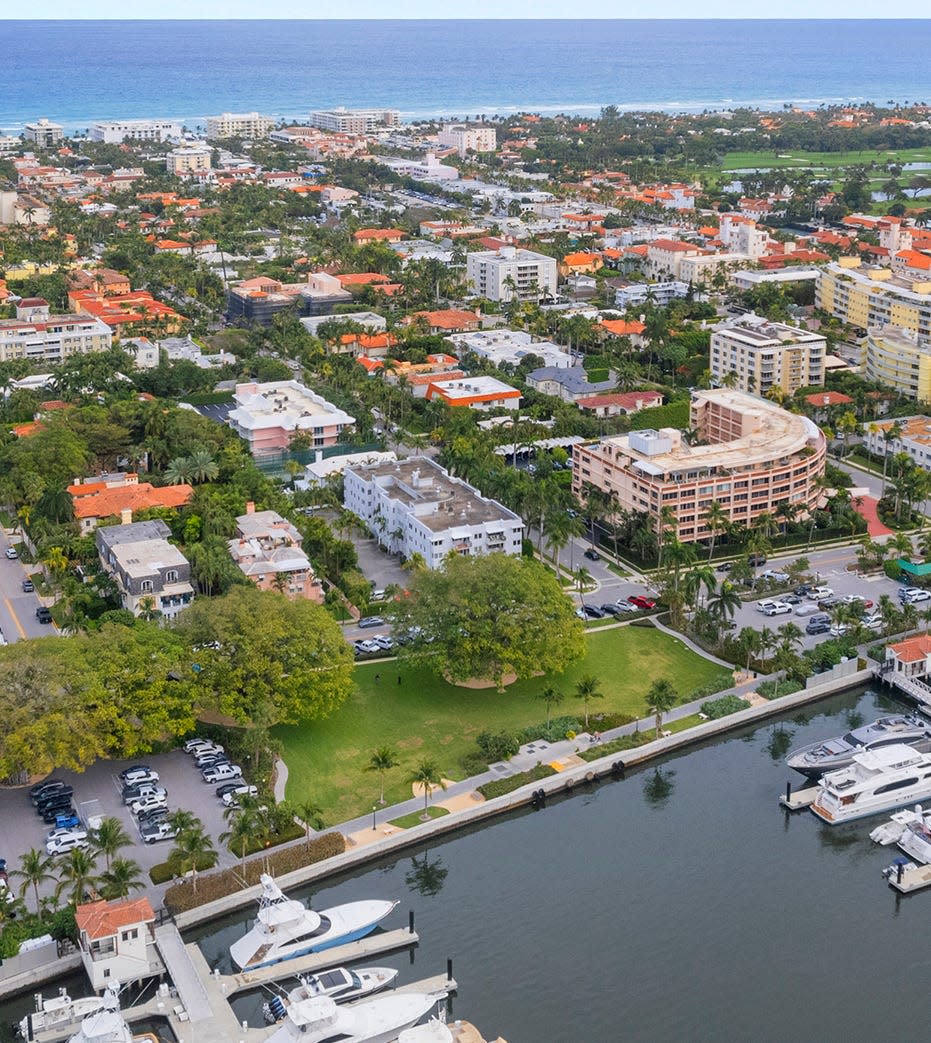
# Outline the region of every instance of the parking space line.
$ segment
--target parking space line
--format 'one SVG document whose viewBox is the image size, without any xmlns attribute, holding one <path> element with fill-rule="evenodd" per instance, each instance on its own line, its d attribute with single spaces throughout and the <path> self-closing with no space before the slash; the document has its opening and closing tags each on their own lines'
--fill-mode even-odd
<svg viewBox="0 0 931 1043">
<path fill-rule="evenodd" d="M 27 635 L 13 607 L 9 597 L 5 597 L 4 600 L 5 605 L 13 620 L 19 632 L 21 638 L 26 638 Z"/>
</svg>

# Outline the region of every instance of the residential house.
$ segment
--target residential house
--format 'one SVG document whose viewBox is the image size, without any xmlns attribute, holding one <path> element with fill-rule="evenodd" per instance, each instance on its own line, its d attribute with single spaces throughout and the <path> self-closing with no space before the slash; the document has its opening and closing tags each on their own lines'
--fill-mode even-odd
<svg viewBox="0 0 931 1043">
<path fill-rule="evenodd" d="M 493 377 L 487 376 L 474 376 L 461 379 L 435 379 L 428 385 L 425 396 L 426 400 L 439 399 L 452 408 L 469 408 L 479 410 L 486 410 L 498 408 L 513 410 L 519 408 L 521 397 L 520 391 Z"/>
<path fill-rule="evenodd" d="M 66 488 L 72 499 L 75 520 L 79 523 L 82 534 L 92 531 L 103 521 L 112 518 L 121 518 L 124 511 L 135 512 L 159 507 L 171 509 L 183 506 L 190 502 L 194 492 L 193 487 L 186 483 L 156 487 L 147 482 L 139 482 L 138 475 L 132 472 L 98 476 L 77 481 Z"/>
<path fill-rule="evenodd" d="M 529 387 L 543 394 L 554 396 L 568 402 L 576 402 L 581 399 L 614 391 L 616 384 L 616 377 L 613 372 L 609 373 L 607 380 L 594 382 L 590 381 L 588 372 L 580 365 L 575 365 L 568 368 L 559 368 L 547 366 L 536 369 L 527 374 L 526 380 Z"/>
<path fill-rule="evenodd" d="M 324 590 L 301 546 L 301 537 L 294 525 L 273 510 L 256 511 L 254 503 L 249 501 L 245 515 L 236 518 L 236 536 L 228 542 L 230 554 L 241 571 L 262 590 L 276 590 L 292 598 L 302 598 L 323 604 Z"/>
<path fill-rule="evenodd" d="M 122 513 L 122 524 L 96 528 L 96 544 L 102 567 L 115 581 L 121 596 L 122 606 L 137 615 L 154 608 L 165 618 L 173 618 L 189 604 L 195 593 L 190 581 L 190 565 L 180 551 L 168 541 L 171 531 L 165 522 L 159 519 L 132 523 L 129 510 Z"/>
<path fill-rule="evenodd" d="M 627 415 L 638 412 L 642 409 L 655 407 L 663 405 L 663 397 L 661 393 L 652 391 L 636 391 L 631 392 L 596 395 L 575 400 L 577 405 L 581 410 L 592 413 L 598 418 L 608 418 L 620 415 Z"/>
<path fill-rule="evenodd" d="M 109 985 L 134 983 L 164 973 L 165 969 L 157 950 L 155 938 L 155 914 L 148 897 L 110 901 L 103 900 L 76 905 L 75 920 L 81 957 L 92 988 L 99 993 Z"/>
<path fill-rule="evenodd" d="M 253 455 L 258 457 L 286 451 L 295 435 L 302 434 L 309 436 L 314 447 L 323 447 L 336 444 L 340 434 L 355 423 L 355 418 L 349 415 L 295 380 L 262 383 L 254 382 L 237 384 L 235 391 L 235 406 L 228 415 L 227 422 L 248 444 Z"/>
</svg>

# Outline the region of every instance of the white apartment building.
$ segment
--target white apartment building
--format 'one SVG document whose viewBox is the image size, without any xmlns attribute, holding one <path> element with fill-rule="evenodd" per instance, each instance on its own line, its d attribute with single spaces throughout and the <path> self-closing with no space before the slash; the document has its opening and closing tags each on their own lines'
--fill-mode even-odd
<svg viewBox="0 0 931 1043">
<path fill-rule="evenodd" d="M 245 113 L 227 113 L 216 116 L 207 117 L 206 124 L 206 136 L 208 140 L 216 140 L 237 137 L 252 139 L 264 138 L 276 126 L 276 121 L 271 117 L 262 115 L 257 112 Z"/>
<path fill-rule="evenodd" d="M 569 368 L 573 362 L 572 357 L 563 349 L 551 341 L 534 339 L 527 331 L 498 328 L 491 330 L 453 334 L 447 339 L 454 344 L 458 352 L 470 352 L 498 366 L 505 363 L 517 366 L 528 356 L 536 356 L 543 359 L 544 367 Z"/>
<path fill-rule="evenodd" d="M 496 501 L 485 498 L 474 487 L 451 475 L 443 468 L 428 458 L 410 458 L 400 462 L 379 464 L 371 467 L 349 467 L 344 472 L 344 505 L 366 523 L 382 546 L 407 557 L 420 553 L 429 568 L 440 568 L 449 553 L 477 556 L 498 552 L 516 556 L 522 552 L 523 524 L 519 517 Z"/>
<path fill-rule="evenodd" d="M 885 455 L 890 457 L 905 452 L 915 464 L 927 470 L 931 470 L 931 417 L 923 415 L 889 418 L 864 424 L 862 428 L 865 447 L 869 453 L 881 457 Z M 896 424 L 900 433 L 895 437 L 887 441 L 886 436 Z"/>
<path fill-rule="evenodd" d="M 473 293 L 493 301 L 509 301 L 516 297 L 520 299 L 537 301 L 546 296 L 554 296 L 557 288 L 557 263 L 555 259 L 543 254 L 520 248 L 506 246 L 494 251 L 481 251 L 469 253 L 467 259 L 467 283 Z"/>
<path fill-rule="evenodd" d="M 437 138 L 439 145 L 456 148 L 460 157 L 465 157 L 469 153 L 483 153 L 495 151 L 497 146 L 496 129 L 490 126 L 476 125 L 457 124 L 453 125 L 444 125 Z"/>
<path fill-rule="evenodd" d="M 666 239 L 657 239 L 648 245 L 646 267 L 649 275 L 653 278 L 664 276 L 673 280 L 682 280 L 681 271 L 682 261 L 687 258 L 702 256 L 708 252 L 697 245 L 676 240 Z"/>
<path fill-rule="evenodd" d="M 43 117 L 35 122 L 25 124 L 22 137 L 40 147 L 49 148 L 61 143 L 63 139 L 63 127 Z"/>
<path fill-rule="evenodd" d="M 170 138 L 180 138 L 182 134 L 182 126 L 178 121 L 129 119 L 124 120 L 97 122 L 91 127 L 90 136 L 91 140 L 118 144 L 127 139 L 135 141 L 164 141 Z"/>
<path fill-rule="evenodd" d="M 177 176 L 182 176 L 193 173 L 201 173 L 210 171 L 212 164 L 212 150 L 204 146 L 185 146 L 170 150 L 166 158 L 167 172 Z"/>
<path fill-rule="evenodd" d="M 666 307 L 672 300 L 685 298 L 689 290 L 688 284 L 680 281 L 666 281 L 649 283 L 630 283 L 615 289 L 615 303 L 618 308 L 623 309 L 650 302 L 659 307 Z"/>
<path fill-rule="evenodd" d="M 459 169 L 451 165 L 441 163 L 432 152 L 427 152 L 424 158 L 397 158 L 387 157 L 383 160 L 384 164 L 402 175 L 423 181 L 446 181 L 459 179 L 460 174 Z"/>
<path fill-rule="evenodd" d="M 349 109 L 339 107 L 332 110 L 319 110 L 310 113 L 309 121 L 311 126 L 324 130 L 342 133 L 355 134 L 367 133 L 382 127 L 400 126 L 400 112 L 396 110 L 372 109 Z"/>
<path fill-rule="evenodd" d="M 77 355 L 106 351 L 112 346 L 112 332 L 109 326 L 98 318 L 80 314 L 48 315 L 27 320 L 14 319 L 0 320 L 0 362 L 23 359 L 57 363 Z"/>
<path fill-rule="evenodd" d="M 751 313 L 715 326 L 712 331 L 710 346 L 710 367 L 712 382 L 718 385 L 724 384 L 731 373 L 736 377 L 735 386 L 738 390 L 765 395 L 776 386 L 791 395 L 800 388 L 823 384 L 825 360 L 827 350 L 825 336 L 778 322 L 772 322 Z"/>
</svg>

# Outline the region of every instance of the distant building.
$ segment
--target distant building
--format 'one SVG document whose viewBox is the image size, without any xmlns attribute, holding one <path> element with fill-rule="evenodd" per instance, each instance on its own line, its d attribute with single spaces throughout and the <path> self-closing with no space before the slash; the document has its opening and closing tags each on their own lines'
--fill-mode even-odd
<svg viewBox="0 0 931 1043">
<path fill-rule="evenodd" d="M 864 445 L 868 452 L 880 457 L 887 456 L 891 457 L 899 453 L 906 453 L 915 464 L 927 470 L 931 470 L 931 417 L 920 415 L 892 418 L 866 423 L 863 428 Z M 897 424 L 901 432 L 896 438 L 886 440 L 891 428 Z"/>
<path fill-rule="evenodd" d="M 51 148 L 61 143 L 63 139 L 63 127 L 50 121 L 46 118 L 42 118 L 37 121 L 24 125 L 23 136 L 26 140 L 42 148 Z"/>
<path fill-rule="evenodd" d="M 669 281 L 646 283 L 630 283 L 619 286 L 615 284 L 615 303 L 617 307 L 623 309 L 647 303 L 652 303 L 659 307 L 666 307 L 673 299 L 684 299 L 689 291 L 688 283 L 673 280 Z"/>
<path fill-rule="evenodd" d="M 112 346 L 112 335 L 109 325 L 95 317 L 84 315 L 50 315 L 46 304 L 45 314 L 27 320 L 15 319 L 0 320 L 0 363 L 19 359 L 57 363 L 78 355 L 106 351 Z"/>
<path fill-rule="evenodd" d="M 931 402 L 931 340 L 926 337 L 922 338 L 912 330 L 887 326 L 876 326 L 869 329 L 863 348 L 863 360 L 866 377 L 901 394 L 921 402 Z"/>
<path fill-rule="evenodd" d="M 128 139 L 134 141 L 163 141 L 173 138 L 181 138 L 183 131 L 182 126 L 179 122 L 168 120 L 137 120 L 105 121 L 94 123 L 89 131 L 91 140 L 114 144 L 118 144 Z"/>
<path fill-rule="evenodd" d="M 652 278 L 665 277 L 675 280 L 681 280 L 680 272 L 683 259 L 695 257 L 708 253 L 703 248 L 691 243 L 668 239 L 658 239 L 650 243 L 647 249 L 647 271 Z"/>
<path fill-rule="evenodd" d="M 213 353 L 206 353 L 190 336 L 165 338 L 156 343 L 158 348 L 170 362 L 185 361 L 192 362 L 201 369 L 210 369 L 237 364 L 236 356 L 229 352 L 221 351 Z"/>
<path fill-rule="evenodd" d="M 902 267 L 897 272 L 889 267 L 862 267 L 858 258 L 842 258 L 841 262 L 827 264 L 821 270 L 816 286 L 815 306 L 844 322 L 865 332 L 874 327 L 886 325 L 911 331 L 924 338 L 931 337 L 931 270 L 914 272 L 910 277 Z"/>
<path fill-rule="evenodd" d="M 410 458 L 404 461 L 367 467 L 349 467 L 344 472 L 344 506 L 362 519 L 383 547 L 407 557 L 419 552 L 429 568 L 440 568 L 449 552 L 476 557 L 496 552 L 517 556 L 522 550 L 523 524 L 518 516 L 497 502 L 483 497 L 477 489 L 457 478 L 428 458 Z"/>
<path fill-rule="evenodd" d="M 425 396 L 427 400 L 440 399 L 452 408 L 469 408 L 479 410 L 487 410 L 497 408 L 516 409 L 520 406 L 521 395 L 519 390 L 495 378 L 488 376 L 477 376 L 450 380 L 437 379 L 428 384 Z"/>
<path fill-rule="evenodd" d="M 559 368 L 569 368 L 574 359 L 563 349 L 548 340 L 536 340 L 525 331 L 496 328 L 498 329 L 453 334 L 448 338 L 460 352 L 470 352 L 498 366 L 505 363 L 517 366 L 528 356 L 536 356 L 542 359 L 544 365 Z"/>
<path fill-rule="evenodd" d="M 235 406 L 228 415 L 228 423 L 248 444 L 251 452 L 256 457 L 285 451 L 297 433 L 309 435 L 312 446 L 321 448 L 336 444 L 340 434 L 355 423 L 355 418 L 349 415 L 295 380 L 277 382 L 236 384 Z"/>
<path fill-rule="evenodd" d="M 190 582 L 190 565 L 181 552 L 167 540 L 172 532 L 164 521 L 156 520 L 132 523 L 130 511 L 124 511 L 122 524 L 96 528 L 96 544 L 102 567 L 116 582 L 124 608 L 139 616 L 150 605 L 165 618 L 173 618 L 192 601 L 195 592 Z"/>
<path fill-rule="evenodd" d="M 193 486 L 185 483 L 156 487 L 147 482 L 140 483 L 136 473 L 122 473 L 79 480 L 66 488 L 72 499 L 75 520 L 79 523 L 82 534 L 92 531 L 102 521 L 112 518 L 121 518 L 124 511 L 136 512 L 156 507 L 177 508 L 186 505 L 194 494 Z"/>
<path fill-rule="evenodd" d="M 317 336 L 321 326 L 327 323 L 340 322 L 347 322 L 357 324 L 372 332 L 381 332 L 387 330 L 387 322 L 384 317 L 374 312 L 361 311 L 355 312 L 341 313 L 337 315 L 321 315 L 302 318 L 300 322 L 310 335 Z"/>
<path fill-rule="evenodd" d="M 159 956 L 155 939 L 155 913 L 148 898 L 124 899 L 109 902 L 103 900 L 76 905 L 75 920 L 81 957 L 92 988 L 98 992 L 110 985 L 135 982 L 164 972 L 164 966 Z"/>
<path fill-rule="evenodd" d="M 455 148 L 460 156 L 464 158 L 468 153 L 483 153 L 494 152 L 497 147 L 496 131 L 494 127 L 482 125 L 451 124 L 444 125 L 438 136 L 438 143 L 443 146 Z"/>
<path fill-rule="evenodd" d="M 242 573 L 263 590 L 275 590 L 292 598 L 302 598 L 322 604 L 324 599 L 322 583 L 316 576 L 309 560 L 301 548 L 301 535 L 292 524 L 273 510 L 255 511 L 254 503 L 248 502 L 246 514 L 236 518 L 236 536 L 228 542 L 230 554 Z"/>
<path fill-rule="evenodd" d="M 167 173 L 178 176 L 182 176 L 193 173 L 202 173 L 210 171 L 212 163 L 212 149 L 202 146 L 185 146 L 171 150 L 166 157 Z"/>
<path fill-rule="evenodd" d="M 322 110 L 311 112 L 309 119 L 311 126 L 324 130 L 348 134 L 364 134 L 381 128 L 401 125 L 399 110 L 377 109 L 348 109 L 340 107 L 332 110 Z"/>
<path fill-rule="evenodd" d="M 506 246 L 494 251 L 478 251 L 467 254 L 466 276 L 470 292 L 494 301 L 509 301 L 514 298 L 537 301 L 544 297 L 555 295 L 557 288 L 557 264 L 556 259 L 537 252 L 511 246 Z"/>
<path fill-rule="evenodd" d="M 246 280 L 227 291 L 227 317 L 232 321 L 242 320 L 268 326 L 277 313 L 287 309 L 294 309 L 299 315 L 331 316 L 337 304 L 352 303 L 352 294 L 343 288 L 339 278 L 324 272 L 309 273 L 303 283 L 283 283 L 265 276 L 261 276 Z"/>
<path fill-rule="evenodd" d="M 592 396 L 575 400 L 579 408 L 592 413 L 597 417 L 608 418 L 620 415 L 627 415 L 638 412 L 643 409 L 657 407 L 663 405 L 663 396 L 659 392 L 647 391 L 612 393 Z"/>
<path fill-rule="evenodd" d="M 467 332 L 478 330 L 481 319 L 478 313 L 460 309 L 441 309 L 414 313 L 403 324 L 422 322 L 428 327 L 430 333 L 439 334 L 447 334 Z"/>
<path fill-rule="evenodd" d="M 218 116 L 207 117 L 206 124 L 206 136 L 208 140 L 216 140 L 237 137 L 254 140 L 264 138 L 275 127 L 276 122 L 272 117 L 261 115 L 257 112 L 249 113 L 224 113 Z"/>
<path fill-rule="evenodd" d="M 764 395 L 776 387 L 789 395 L 804 387 L 824 384 L 824 365 L 827 348 L 824 335 L 749 314 L 716 325 L 712 330 L 710 344 L 710 368 L 712 383 L 723 385 L 732 373 L 736 389 Z"/>
<path fill-rule="evenodd" d="M 616 388 L 616 376 L 609 372 L 609 378 L 604 381 L 591 382 L 587 371 L 580 365 L 574 365 L 568 368 L 561 368 L 546 366 L 531 371 L 526 377 L 527 385 L 542 394 L 558 397 L 567 402 L 576 402 L 580 399 L 611 392 Z"/>
</svg>

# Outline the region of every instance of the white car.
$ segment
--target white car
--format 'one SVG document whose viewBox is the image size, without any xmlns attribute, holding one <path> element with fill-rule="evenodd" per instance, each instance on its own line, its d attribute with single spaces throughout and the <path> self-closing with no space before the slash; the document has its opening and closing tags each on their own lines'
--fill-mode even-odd
<svg viewBox="0 0 931 1043">
<path fill-rule="evenodd" d="M 792 613 L 792 606 L 783 602 L 774 602 L 764 611 L 764 615 L 769 617 Z"/>
<path fill-rule="evenodd" d="M 757 611 L 768 614 L 770 609 L 784 605 L 785 603 L 778 599 L 767 599 L 757 603 Z"/>
<path fill-rule="evenodd" d="M 149 768 L 140 766 L 126 771 L 125 774 L 121 774 L 121 781 L 124 786 L 136 785 L 146 783 L 159 783 L 159 774 Z"/>
<path fill-rule="evenodd" d="M 795 615 L 802 617 L 813 615 L 819 611 L 818 606 L 815 602 L 806 602 L 795 607 Z"/>
<path fill-rule="evenodd" d="M 830 635 L 834 637 L 842 637 L 847 635 L 851 629 L 849 625 L 841 623 L 833 625 L 830 629 Z"/>
<path fill-rule="evenodd" d="M 177 831 L 166 819 L 149 823 L 144 823 L 140 828 L 140 834 L 144 843 L 149 844 L 164 840 L 173 839 L 177 836 Z"/>
<path fill-rule="evenodd" d="M 130 809 L 133 814 L 138 816 L 142 812 L 153 810 L 159 808 L 167 807 L 167 800 L 165 796 L 161 794 L 154 794 L 141 798 L 131 804 Z"/>
<path fill-rule="evenodd" d="M 5 553 L 7 559 L 12 560 L 16 560 L 18 557 L 18 553 L 14 547 L 8 547 Z"/>
<path fill-rule="evenodd" d="M 49 831 L 46 838 L 47 842 L 70 836 L 77 836 L 82 839 L 86 839 L 88 835 L 86 831 L 77 827 L 58 827 Z"/>
<path fill-rule="evenodd" d="M 778 570 L 769 569 L 760 574 L 760 579 L 783 583 L 788 582 L 789 578 L 789 574 Z"/>
<path fill-rule="evenodd" d="M 819 586 L 809 590 L 807 597 L 813 601 L 818 601 L 829 598 L 834 596 L 834 591 L 830 588 L 823 586 Z"/>
<path fill-rule="evenodd" d="M 864 626 L 870 629 L 881 629 L 883 625 L 883 619 L 881 613 L 875 612 L 866 616 L 865 616 L 862 622 Z"/>
<path fill-rule="evenodd" d="M 241 777 L 242 773 L 239 766 L 226 763 L 205 769 L 202 773 L 204 783 L 215 783 L 229 781 L 235 778 Z"/>
<path fill-rule="evenodd" d="M 195 754 L 207 750 L 216 748 L 218 744 L 211 740 L 200 738 L 193 738 L 185 742 L 183 748 L 184 752 L 188 754 Z"/>
<path fill-rule="evenodd" d="M 54 855 L 66 852 L 78 847 L 85 847 L 89 846 L 86 831 L 80 830 L 75 830 L 65 835 L 59 836 L 46 842 L 46 850 L 48 855 Z"/>
<path fill-rule="evenodd" d="M 243 795 L 257 796 L 258 790 L 254 785 L 243 784 L 235 789 L 223 794 L 222 801 L 226 807 L 238 806 L 238 798 Z"/>
<path fill-rule="evenodd" d="M 910 604 L 931 600 L 931 591 L 921 589 L 917 589 L 913 592 L 911 591 L 907 593 L 905 598 L 903 599 L 905 603 Z"/>
</svg>

